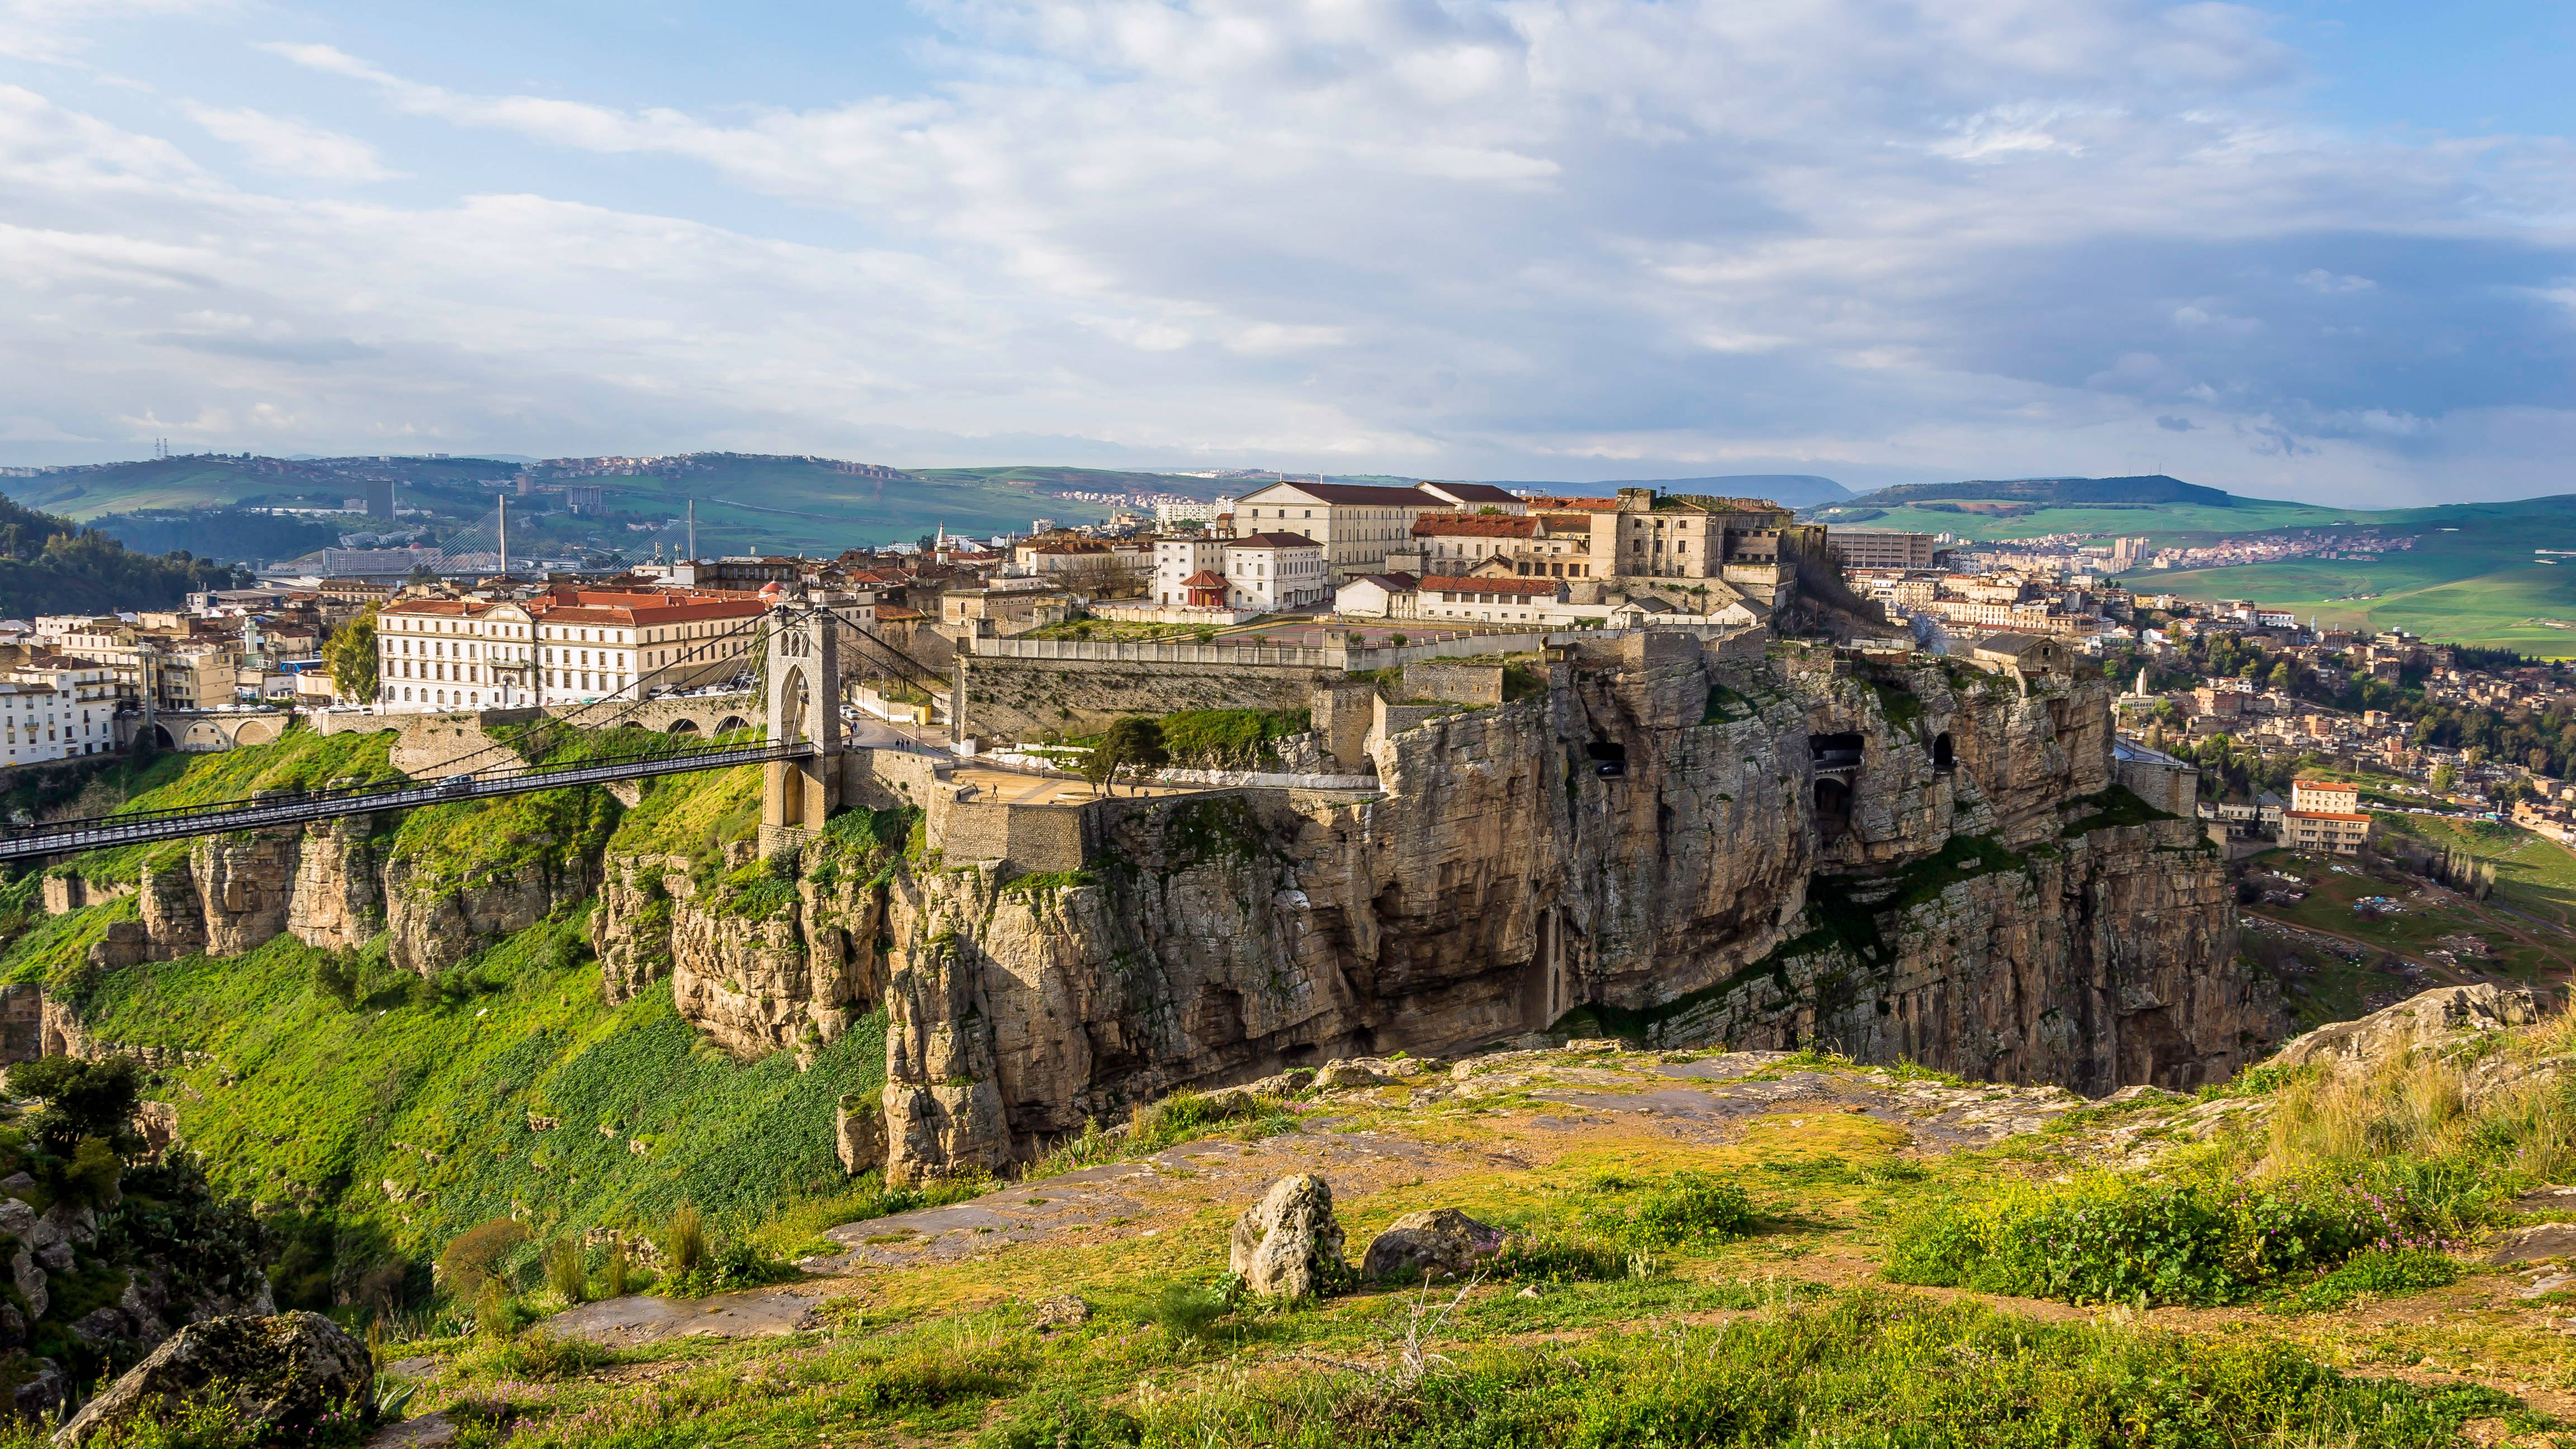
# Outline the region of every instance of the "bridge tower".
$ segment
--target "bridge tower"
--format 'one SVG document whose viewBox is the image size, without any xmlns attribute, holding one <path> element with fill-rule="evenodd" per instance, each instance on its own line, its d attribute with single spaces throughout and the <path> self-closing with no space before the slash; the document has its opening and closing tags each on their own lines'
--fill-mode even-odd
<svg viewBox="0 0 2576 1449">
<path fill-rule="evenodd" d="M 808 842 L 838 802 L 843 734 L 841 714 L 842 689 L 837 634 L 826 612 L 774 608 L 766 623 L 767 667 L 766 726 L 770 744 L 811 743 L 816 751 L 809 757 L 767 762 L 760 844 L 763 856 Z"/>
</svg>

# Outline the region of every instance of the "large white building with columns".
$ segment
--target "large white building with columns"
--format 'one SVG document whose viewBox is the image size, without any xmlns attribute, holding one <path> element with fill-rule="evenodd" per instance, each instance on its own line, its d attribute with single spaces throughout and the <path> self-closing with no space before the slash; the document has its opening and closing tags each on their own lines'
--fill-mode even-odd
<svg viewBox="0 0 2576 1449">
<path fill-rule="evenodd" d="M 691 590 L 588 590 L 563 586 L 522 603 L 479 599 L 412 599 L 388 605 L 377 614 L 378 708 L 393 712 L 432 712 L 584 703 L 615 697 L 640 698 L 648 688 L 684 688 L 730 676 L 759 636 L 751 622 L 766 614 L 771 601 L 753 593 Z"/>
</svg>

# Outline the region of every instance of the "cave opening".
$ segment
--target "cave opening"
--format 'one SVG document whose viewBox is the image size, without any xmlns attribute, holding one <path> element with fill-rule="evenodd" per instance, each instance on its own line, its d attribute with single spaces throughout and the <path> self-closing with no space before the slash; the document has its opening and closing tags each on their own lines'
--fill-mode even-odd
<svg viewBox="0 0 2576 1449">
<path fill-rule="evenodd" d="M 1955 767 L 1955 757 L 1952 736 L 1946 731 L 1936 736 L 1932 745 L 1932 762 L 1937 771 L 1952 771 Z"/>
</svg>

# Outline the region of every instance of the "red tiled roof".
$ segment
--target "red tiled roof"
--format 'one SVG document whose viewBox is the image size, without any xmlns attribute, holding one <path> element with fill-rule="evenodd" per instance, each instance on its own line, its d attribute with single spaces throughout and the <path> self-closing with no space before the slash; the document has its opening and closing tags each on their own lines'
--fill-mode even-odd
<svg viewBox="0 0 2576 1449">
<path fill-rule="evenodd" d="M 1427 576 L 1421 580 L 1421 588 L 1428 591 L 1471 592 L 1531 595 L 1553 595 L 1563 587 L 1562 581 L 1498 577 Z"/>
<path fill-rule="evenodd" d="M 1211 570 L 1203 569 L 1182 580 L 1182 586 L 1186 588 L 1222 588 L 1227 586 L 1227 579 Z"/>
<path fill-rule="evenodd" d="M 1532 510 L 1581 512 L 1587 513 L 1616 511 L 1618 504 L 1617 498 L 1563 497 L 1535 497 L 1523 500 Z"/>
<path fill-rule="evenodd" d="M 1540 521 L 1529 517 L 1494 514 L 1467 514 L 1446 513 L 1425 515 L 1416 519 L 1411 532 L 1418 537 L 1466 537 L 1529 538 L 1537 536 Z"/>
</svg>

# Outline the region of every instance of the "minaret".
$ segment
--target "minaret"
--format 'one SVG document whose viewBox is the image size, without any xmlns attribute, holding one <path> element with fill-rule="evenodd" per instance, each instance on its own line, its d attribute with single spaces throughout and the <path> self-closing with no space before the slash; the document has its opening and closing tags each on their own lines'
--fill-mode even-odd
<svg viewBox="0 0 2576 1449">
<path fill-rule="evenodd" d="M 2149 693 L 2146 668 L 2142 666 L 2139 671 L 2133 693 L 2138 697 L 2144 697 Z"/>
</svg>

